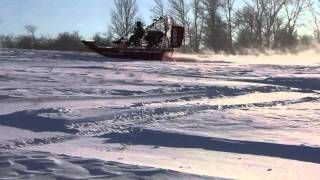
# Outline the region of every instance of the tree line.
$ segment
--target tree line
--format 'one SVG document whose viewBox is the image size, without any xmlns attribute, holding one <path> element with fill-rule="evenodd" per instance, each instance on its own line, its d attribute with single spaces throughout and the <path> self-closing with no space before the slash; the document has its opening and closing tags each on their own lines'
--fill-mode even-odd
<svg viewBox="0 0 320 180">
<path fill-rule="evenodd" d="M 177 23 L 184 26 L 186 30 L 185 39 L 181 50 L 187 52 L 199 52 L 203 50 L 211 50 L 217 52 L 236 53 L 243 52 L 247 49 L 255 49 L 261 51 L 267 49 L 284 50 L 295 49 L 299 44 L 309 45 L 316 40 L 320 43 L 320 0 L 211 0 L 154 0 L 154 6 L 149 11 L 151 20 L 156 19 L 165 15 L 169 15 L 173 17 Z M 0 36 L 0 43 L 1 47 L 12 48 L 37 49 L 59 50 L 72 51 L 88 51 L 81 43 L 82 38 L 78 32 L 64 32 L 53 38 L 42 36 L 37 36 L 37 27 L 32 25 L 25 25 L 26 35 L 13 36 L 13 35 Z M 131 33 L 137 20 L 143 20 L 139 15 L 138 5 L 136 0 L 114 0 L 114 7 L 111 13 L 111 20 L 108 29 L 108 33 L 103 34 L 99 33 L 95 34 L 93 39 L 102 45 L 110 45 L 112 40 L 120 37 L 127 36 Z M 314 32 L 314 36 L 299 35 L 299 31 L 303 28 Z"/>
<path fill-rule="evenodd" d="M 320 42 L 320 0 L 218 0 L 154 0 L 155 6 L 150 9 L 151 19 L 157 18 L 167 14 L 173 17 L 177 23 L 184 26 L 186 30 L 185 39 L 183 43 L 183 50 L 190 52 L 199 52 L 204 49 L 212 50 L 217 52 L 222 51 L 229 53 L 239 52 L 243 49 L 255 49 L 259 50 L 270 49 L 276 49 L 285 50 L 294 48 L 301 44 L 306 45 L 311 44 L 314 38 Z M 115 8 L 112 12 L 111 31 L 120 37 L 128 34 L 134 27 L 135 20 L 139 19 L 136 0 L 115 0 Z M 299 31 L 302 26 L 314 32 L 314 36 L 299 36 Z M 305 22 L 307 13 L 309 22 Z"/>
<path fill-rule="evenodd" d="M 26 31 L 26 35 L 20 35 L 16 36 L 10 35 L 0 35 L 0 47 L 8 48 L 29 49 L 46 50 L 69 51 L 89 51 L 82 43 L 83 38 L 77 31 L 71 32 L 66 32 L 60 33 L 54 38 L 44 36 L 38 37 L 36 32 L 38 27 L 32 25 L 25 26 Z M 110 45 L 110 39 L 105 37 L 103 34 L 98 33 L 93 36 L 93 39 L 99 44 Z"/>
</svg>

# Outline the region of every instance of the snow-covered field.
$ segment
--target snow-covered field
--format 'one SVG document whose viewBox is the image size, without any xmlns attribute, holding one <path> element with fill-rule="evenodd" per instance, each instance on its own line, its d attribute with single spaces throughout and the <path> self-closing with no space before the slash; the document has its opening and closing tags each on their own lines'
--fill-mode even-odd
<svg viewBox="0 0 320 180">
<path fill-rule="evenodd" d="M 0 49 L 0 179 L 28 178 L 33 179 L 85 179 L 89 178 L 140 179 L 312 179 L 317 179 L 320 174 L 320 56 L 288 56 L 240 57 L 177 55 L 176 62 L 117 61 L 89 53 L 73 53 Z"/>
</svg>

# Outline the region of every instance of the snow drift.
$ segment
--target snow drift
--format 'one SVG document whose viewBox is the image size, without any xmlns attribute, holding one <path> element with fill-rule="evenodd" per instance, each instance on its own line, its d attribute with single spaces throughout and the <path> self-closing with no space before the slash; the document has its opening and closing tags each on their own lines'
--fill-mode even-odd
<svg viewBox="0 0 320 180">
<path fill-rule="evenodd" d="M 320 99 L 319 91 L 320 83 L 320 58 L 312 51 L 296 55 L 248 56 L 200 55 L 176 55 L 176 62 L 147 62 L 141 61 L 129 62 L 109 59 L 88 53 L 13 50 L 1 49 L 0 54 L 0 165 L 1 177 L 22 178 L 129 178 L 166 178 L 173 179 L 178 178 L 205 179 L 217 177 L 239 179 L 317 179 L 317 173 L 320 169 L 319 111 Z"/>
</svg>

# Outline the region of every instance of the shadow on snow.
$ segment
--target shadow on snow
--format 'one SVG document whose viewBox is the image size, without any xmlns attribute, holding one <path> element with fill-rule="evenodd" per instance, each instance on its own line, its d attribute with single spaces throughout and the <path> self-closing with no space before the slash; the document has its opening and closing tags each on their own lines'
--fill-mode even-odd
<svg viewBox="0 0 320 180">
<path fill-rule="evenodd" d="M 42 110 L 32 111 L 27 111 L 29 110 L 17 112 L 11 114 L 5 115 L 1 115 L 0 118 L 0 125 L 1 125 L 18 128 L 35 131 L 36 132 L 42 132 L 46 131 L 57 132 L 75 133 L 79 131 L 74 129 L 70 129 L 67 127 L 70 123 L 69 124 L 68 120 L 62 119 L 58 119 L 42 116 L 40 115 L 43 110 L 43 113 L 48 113 L 57 111 L 58 110 L 50 109 L 40 109 Z"/>
<path fill-rule="evenodd" d="M 126 133 L 116 133 L 116 132 L 103 135 L 102 138 L 109 138 L 104 142 L 109 143 L 124 143 L 136 145 L 146 145 L 159 146 L 179 148 L 200 148 L 208 150 L 243 154 L 247 154 L 264 156 L 275 157 L 301 161 L 316 163 L 320 163 L 320 148 L 304 146 L 279 144 L 262 142 L 240 141 L 231 140 L 191 135 L 182 134 L 170 132 L 163 132 L 154 130 L 146 129 L 133 128 L 130 132 Z"/>
</svg>

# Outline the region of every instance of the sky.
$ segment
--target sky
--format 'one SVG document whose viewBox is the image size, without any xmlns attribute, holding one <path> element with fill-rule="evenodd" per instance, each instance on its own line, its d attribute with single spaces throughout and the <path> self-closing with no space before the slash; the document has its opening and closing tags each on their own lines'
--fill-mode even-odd
<svg viewBox="0 0 320 180">
<path fill-rule="evenodd" d="M 62 32 L 69 32 L 78 31 L 80 35 L 86 38 L 91 38 L 96 33 L 103 33 L 107 32 L 110 20 L 111 10 L 114 6 L 113 0 L 0 0 L 0 34 L 11 34 L 16 35 L 27 34 L 25 26 L 30 24 L 34 25 L 38 28 L 36 33 L 39 36 L 43 35 L 53 37 Z M 137 0 L 139 14 L 148 25 L 151 21 L 150 16 L 150 10 L 154 5 L 154 0 Z M 311 31 L 308 29 L 301 28 L 300 32 L 309 34 Z"/>
<path fill-rule="evenodd" d="M 11 34 L 15 35 L 26 34 L 25 26 L 31 24 L 37 26 L 37 34 L 40 35 L 55 37 L 58 33 L 67 31 L 69 32 L 78 31 L 83 36 L 87 38 L 91 37 L 96 33 L 101 32 L 103 33 L 107 31 L 110 19 L 111 10 L 114 5 L 112 0 L 0 0 L 0 34 Z M 150 21 L 149 12 L 153 5 L 153 0 L 137 0 L 139 10 L 139 14 L 147 23 Z"/>
</svg>

